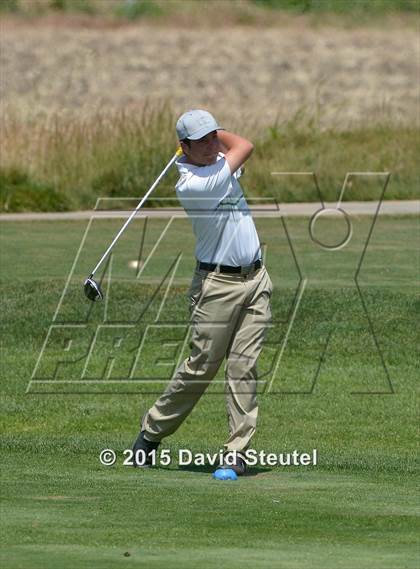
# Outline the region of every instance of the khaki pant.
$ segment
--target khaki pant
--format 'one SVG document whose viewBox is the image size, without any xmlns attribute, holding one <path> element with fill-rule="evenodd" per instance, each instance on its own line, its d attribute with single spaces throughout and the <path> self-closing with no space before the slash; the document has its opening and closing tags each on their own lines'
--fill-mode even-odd
<svg viewBox="0 0 420 569">
<path fill-rule="evenodd" d="M 225 386 L 227 409 L 229 421 L 229 437 L 224 446 L 226 451 L 243 451 L 247 449 L 256 428 L 258 409 L 256 393 L 257 383 L 256 361 L 261 351 L 266 328 L 271 319 L 270 302 L 272 283 L 267 270 L 263 267 L 246 275 L 229 274 L 196 270 L 189 293 L 190 306 L 192 319 L 191 354 L 179 367 L 163 393 L 143 418 L 142 427 L 148 440 L 157 441 L 175 432 L 192 410 L 217 372 L 222 362 L 226 358 L 226 377 Z"/>
</svg>

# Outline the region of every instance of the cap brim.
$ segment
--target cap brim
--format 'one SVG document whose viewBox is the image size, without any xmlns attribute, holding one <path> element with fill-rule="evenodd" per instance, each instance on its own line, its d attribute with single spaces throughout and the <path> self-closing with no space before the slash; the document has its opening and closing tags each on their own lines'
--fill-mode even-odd
<svg viewBox="0 0 420 569">
<path fill-rule="evenodd" d="M 223 130 L 222 127 L 218 126 L 215 128 L 204 127 L 192 135 L 187 137 L 190 140 L 197 140 L 202 138 L 211 132 L 215 131 L 216 130 Z"/>
</svg>

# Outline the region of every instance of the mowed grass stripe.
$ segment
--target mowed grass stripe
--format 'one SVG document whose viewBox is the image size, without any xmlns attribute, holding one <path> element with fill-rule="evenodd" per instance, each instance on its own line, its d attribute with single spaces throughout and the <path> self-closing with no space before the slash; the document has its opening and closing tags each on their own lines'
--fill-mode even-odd
<svg viewBox="0 0 420 569">
<path fill-rule="evenodd" d="M 13 507 L 4 507 L 10 526 L 22 536 L 22 544 L 11 548 L 12 557 L 21 563 L 41 561 L 52 567 L 60 556 L 68 562 L 77 561 L 82 567 L 103 558 L 104 563 L 123 563 L 123 552 L 128 551 L 136 563 L 153 562 L 155 567 L 183 566 L 185 557 L 189 553 L 188 567 L 200 561 L 200 566 L 209 567 L 218 559 L 226 561 L 233 554 L 232 566 L 237 567 L 245 561 L 251 562 L 257 557 L 261 567 L 301 567 L 310 553 L 315 567 L 352 567 L 356 558 L 360 567 L 394 567 L 414 567 L 416 534 L 415 485 L 406 481 L 398 489 L 389 478 L 372 480 L 363 476 L 329 475 L 321 472 L 271 473 L 268 478 L 261 475 L 242 479 L 238 484 L 220 484 L 204 474 L 154 471 L 141 472 L 119 469 L 95 473 L 100 468 L 79 464 L 71 467 L 68 478 L 46 471 L 40 480 L 35 479 L 23 496 L 17 487 Z M 30 476 L 30 470 L 18 460 L 23 472 Z M 385 532 L 388 536 L 386 546 L 383 542 Z M 242 544 L 245 535 L 249 535 L 249 540 Z M 279 563 L 272 565 L 275 554 Z M 104 545 L 92 547 L 91 542 Z M 351 558 L 342 555 L 345 550 Z"/>
</svg>

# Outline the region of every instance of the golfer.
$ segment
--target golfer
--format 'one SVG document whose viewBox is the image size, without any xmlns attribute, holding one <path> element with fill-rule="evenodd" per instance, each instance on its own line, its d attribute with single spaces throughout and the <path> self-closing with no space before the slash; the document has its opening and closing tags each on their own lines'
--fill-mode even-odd
<svg viewBox="0 0 420 569">
<path fill-rule="evenodd" d="M 261 351 L 266 328 L 271 319 L 270 302 L 272 283 L 262 262 L 259 238 L 249 209 L 239 182 L 241 167 L 252 154 L 253 146 L 248 140 L 222 129 L 210 113 L 202 110 L 192 110 L 183 114 L 177 122 L 176 129 L 184 155 L 176 162 L 180 175 L 176 188 L 177 196 L 191 220 L 196 240 L 195 254 L 197 263 L 189 293 L 191 317 L 191 354 L 176 371 L 164 392 L 142 418 L 140 433 L 133 447 L 133 451 L 143 450 L 147 458 L 146 463 L 136 462 L 137 466 L 152 464 L 149 453 L 157 448 L 162 439 L 175 432 L 192 410 L 221 366 L 225 360 L 225 386 L 229 431 L 229 435 L 224 445 L 224 456 L 231 453 L 227 465 L 240 475 L 247 469 L 242 453 L 248 448 L 256 429 L 258 410 L 256 393 L 257 389 L 256 361 Z"/>
</svg>

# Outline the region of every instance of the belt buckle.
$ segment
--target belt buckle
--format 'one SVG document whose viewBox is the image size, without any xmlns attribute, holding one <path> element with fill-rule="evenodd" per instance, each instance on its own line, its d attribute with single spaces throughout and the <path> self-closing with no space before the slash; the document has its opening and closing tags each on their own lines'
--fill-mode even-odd
<svg viewBox="0 0 420 569">
<path fill-rule="evenodd" d="M 241 273 L 240 271 L 241 276 L 245 276 L 249 275 L 252 270 L 254 266 L 254 264 L 250 264 L 252 265 L 242 266 L 241 267 Z"/>
</svg>

